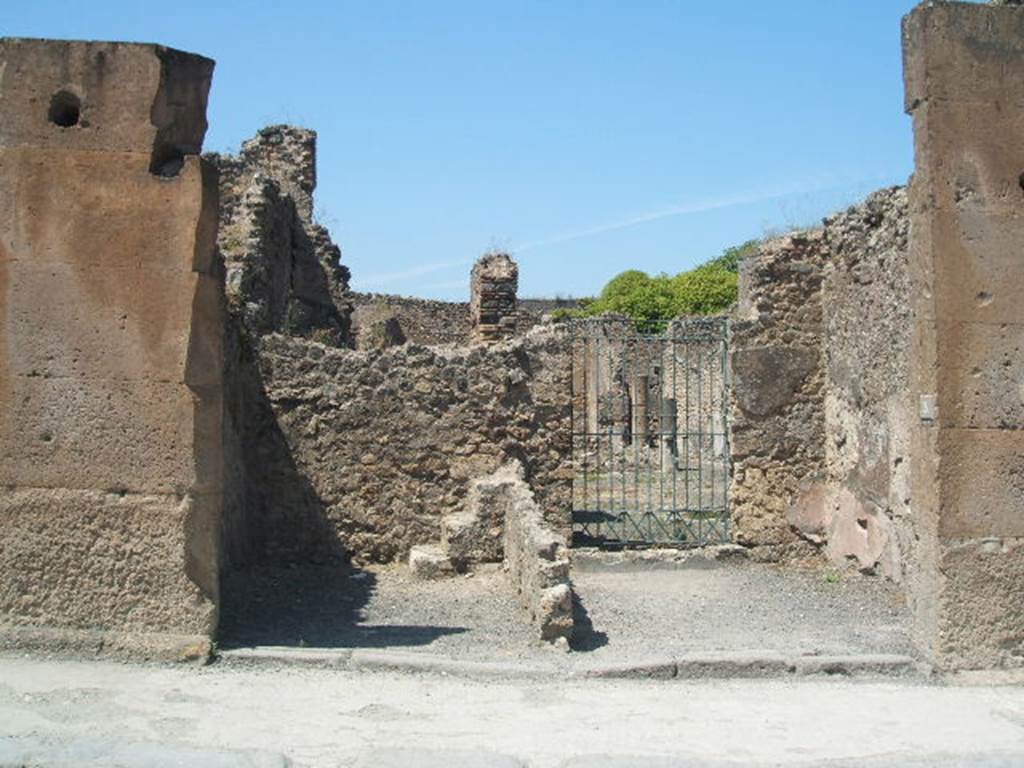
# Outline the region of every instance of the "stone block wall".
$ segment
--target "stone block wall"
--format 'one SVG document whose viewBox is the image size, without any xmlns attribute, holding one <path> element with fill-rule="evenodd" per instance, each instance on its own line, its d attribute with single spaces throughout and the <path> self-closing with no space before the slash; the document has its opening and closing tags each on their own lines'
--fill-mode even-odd
<svg viewBox="0 0 1024 768">
<path fill-rule="evenodd" d="M 77 637 L 97 648 L 126 642 L 134 653 L 199 653 L 216 626 L 221 558 L 220 512 L 223 492 L 222 381 L 223 289 L 216 256 L 217 194 L 216 171 L 197 157 L 206 127 L 205 111 L 213 61 L 153 45 L 0 39 L 0 84 L 5 116 L 0 123 L 0 636 L 6 644 L 50 629 L 50 641 L 58 645 Z"/>
<path fill-rule="evenodd" d="M 911 225 L 910 269 L 913 304 L 910 389 L 913 405 L 911 488 L 918 545 L 911 590 L 919 645 L 933 662 L 946 669 L 1024 665 L 1024 617 L 1020 609 L 1024 586 L 1024 357 L 1024 265 L 1021 258 L 1024 227 L 1024 7 L 947 3 L 923 3 L 904 20 L 906 106 L 914 122 L 916 170 L 909 194 Z"/>
<path fill-rule="evenodd" d="M 730 364 L 732 378 L 730 440 L 733 465 L 731 496 L 734 541 L 752 548 L 755 556 L 772 560 L 815 556 L 816 548 L 795 531 L 790 519 L 819 494 L 825 456 L 825 415 L 824 402 L 822 274 L 828 251 L 822 231 L 808 231 L 767 242 L 741 266 L 739 308 L 731 329 Z"/>
</svg>

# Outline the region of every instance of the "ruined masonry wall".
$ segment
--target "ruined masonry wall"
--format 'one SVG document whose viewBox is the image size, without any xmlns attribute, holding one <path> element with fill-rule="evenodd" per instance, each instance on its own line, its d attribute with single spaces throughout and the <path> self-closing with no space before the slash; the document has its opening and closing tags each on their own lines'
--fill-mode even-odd
<svg viewBox="0 0 1024 768">
<path fill-rule="evenodd" d="M 219 244 L 226 260 L 230 321 L 226 379 L 231 399 L 225 431 L 233 487 L 245 492 L 228 496 L 224 519 L 229 535 L 232 568 L 327 560 L 387 561 L 404 557 L 412 545 L 438 542 L 443 516 L 461 510 L 472 479 L 488 473 L 510 457 L 521 460 L 545 510 L 566 529 L 568 482 L 562 467 L 569 450 L 568 419 L 568 358 L 554 333 L 530 335 L 512 344 L 488 348 L 419 346 L 416 339 L 465 341 L 469 334 L 469 305 L 349 294 L 348 275 L 326 233 L 309 219 L 316 135 L 299 128 L 273 125 L 245 144 L 239 157 L 212 156 L 221 169 L 222 205 Z"/>
<path fill-rule="evenodd" d="M 312 196 L 315 184 L 315 132 L 290 126 L 269 126 L 244 144 L 238 156 L 210 154 L 205 158 L 219 169 L 220 205 L 218 247 L 224 259 L 228 317 L 224 357 L 226 398 L 223 436 L 227 477 L 222 526 L 226 543 L 224 557 L 228 571 L 243 567 L 260 558 L 251 528 L 265 514 L 268 494 L 262 481 L 265 468 L 276 461 L 283 468 L 293 464 L 284 447 L 261 377 L 257 351 L 260 337 L 277 332 L 312 338 L 332 346 L 350 345 L 350 307 L 347 301 L 348 270 L 340 264 L 340 252 L 327 231 L 312 220 Z M 302 491 L 292 481 L 287 487 L 300 499 Z"/>
<path fill-rule="evenodd" d="M 374 322 L 390 317 L 395 317 L 404 336 L 409 343 L 427 345 L 457 344 L 469 344 L 471 333 L 469 302 L 448 302 L 407 297 L 385 294 L 353 293 L 350 298 L 354 307 L 353 320 L 353 331 L 358 349 L 371 346 L 364 334 Z"/>
<path fill-rule="evenodd" d="M 567 540 L 546 522 L 528 486 L 523 481 L 517 463 L 504 467 L 485 480 L 492 488 L 492 499 L 504 519 L 502 545 L 506 572 L 518 596 L 521 607 L 542 640 L 566 642 L 572 638 L 574 627 L 574 595 L 570 580 L 570 562 Z"/>
<path fill-rule="evenodd" d="M 873 193 L 866 201 L 827 219 L 821 229 L 768 242 L 742 266 L 739 318 L 733 325 L 732 353 L 733 393 L 731 434 L 734 471 L 732 490 L 736 539 L 767 559 L 797 559 L 825 555 L 833 564 L 902 580 L 912 563 L 914 534 L 909 505 L 908 385 L 911 310 L 908 259 L 909 220 L 906 189 L 892 188 Z"/>
<path fill-rule="evenodd" d="M 863 203 L 826 220 L 824 232 L 829 251 L 822 295 L 825 317 L 826 492 L 819 510 L 804 508 L 804 515 L 790 518 L 809 538 L 827 542 L 828 559 L 902 581 L 912 558 L 913 534 L 909 503 L 910 449 L 908 415 L 911 411 L 909 395 L 910 291 L 907 246 L 909 223 L 906 189 L 894 188 L 876 192 Z"/>
<path fill-rule="evenodd" d="M 481 257 L 472 269 L 470 294 L 470 313 L 474 342 L 492 342 L 513 337 L 516 333 L 518 316 L 517 306 L 518 266 L 507 254 L 493 253 Z"/>
<path fill-rule="evenodd" d="M 471 343 L 472 332 L 469 302 L 452 302 L 384 294 L 351 292 L 347 297 L 354 309 L 352 317 L 352 331 L 356 346 L 362 349 L 374 347 L 374 340 L 366 337 L 372 334 L 374 325 L 389 318 L 395 318 L 407 342 L 431 346 L 447 344 L 463 345 Z M 516 335 L 523 335 L 542 323 L 544 316 L 557 309 L 572 308 L 578 303 L 571 299 L 519 299 L 517 303 Z"/>
<path fill-rule="evenodd" d="M 786 236 L 763 244 L 757 254 L 741 264 L 739 308 L 731 329 L 730 362 L 732 376 L 730 442 L 733 464 L 731 495 L 734 541 L 752 548 L 755 557 L 772 560 L 814 557 L 818 549 L 794 531 L 786 517 L 791 505 L 817 493 L 825 458 L 825 419 L 824 402 L 822 276 L 827 248 L 820 230 Z"/>
<path fill-rule="evenodd" d="M 560 531 L 568 532 L 570 359 L 563 330 L 541 328 L 523 338 L 491 346 L 429 348 L 411 344 L 367 352 L 333 348 L 276 334 L 262 339 L 258 352 L 261 380 L 274 415 L 261 438 L 279 448 L 267 451 L 249 468 L 262 478 L 261 516 L 254 521 L 255 547 L 264 561 L 297 561 L 350 555 L 360 562 L 402 559 L 413 545 L 438 542 L 443 516 L 462 510 L 473 479 L 490 473 L 512 458 L 520 461 L 545 517 Z"/>
<path fill-rule="evenodd" d="M 234 317 L 244 324 L 249 335 L 281 332 L 307 337 L 335 346 L 350 344 L 350 307 L 347 299 L 349 271 L 340 264 L 341 250 L 333 243 L 327 230 L 312 219 L 312 196 L 315 185 L 315 133 L 305 129 L 281 125 L 264 128 L 254 138 L 244 143 L 239 156 L 208 154 L 205 158 L 219 169 L 221 202 L 218 246 L 225 262 L 227 296 Z"/>
</svg>

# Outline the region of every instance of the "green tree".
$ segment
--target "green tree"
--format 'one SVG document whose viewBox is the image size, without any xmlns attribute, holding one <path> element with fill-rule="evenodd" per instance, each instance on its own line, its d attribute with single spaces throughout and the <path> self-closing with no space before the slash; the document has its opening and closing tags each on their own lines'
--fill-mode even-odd
<svg viewBox="0 0 1024 768">
<path fill-rule="evenodd" d="M 727 249 L 720 255 L 691 270 L 672 276 L 664 274 L 653 276 L 639 270 L 628 270 L 612 278 L 605 286 L 597 298 L 582 304 L 572 315 L 579 316 L 594 316 L 608 314 L 620 314 L 633 318 L 639 326 L 649 326 L 667 321 L 679 316 L 716 314 L 726 311 L 738 298 L 738 268 L 741 260 L 756 251 L 759 241 L 749 241 Z"/>
<path fill-rule="evenodd" d="M 738 276 L 736 272 L 708 264 L 690 271 L 681 273 L 672 279 L 672 290 L 673 302 L 671 307 L 672 317 L 687 315 L 706 315 L 724 312 L 738 299 Z"/>
</svg>

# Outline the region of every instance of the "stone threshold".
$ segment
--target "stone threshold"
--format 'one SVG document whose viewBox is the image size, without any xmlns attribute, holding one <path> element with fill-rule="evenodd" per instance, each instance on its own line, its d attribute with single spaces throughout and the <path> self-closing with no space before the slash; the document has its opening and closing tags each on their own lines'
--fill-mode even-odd
<svg viewBox="0 0 1024 768">
<path fill-rule="evenodd" d="M 256 665 L 306 667 L 366 672 L 389 672 L 449 676 L 474 679 L 597 680 L 628 679 L 671 680 L 756 679 L 798 677 L 849 678 L 858 677 L 928 677 L 931 669 L 908 655 L 890 654 L 806 655 L 788 656 L 768 651 L 712 652 L 683 654 L 677 657 L 654 658 L 633 662 L 597 662 L 565 656 L 561 661 L 497 661 L 463 660 L 435 654 L 386 650 L 307 648 L 261 646 L 220 650 L 216 656 L 215 663 L 242 666 Z"/>
</svg>

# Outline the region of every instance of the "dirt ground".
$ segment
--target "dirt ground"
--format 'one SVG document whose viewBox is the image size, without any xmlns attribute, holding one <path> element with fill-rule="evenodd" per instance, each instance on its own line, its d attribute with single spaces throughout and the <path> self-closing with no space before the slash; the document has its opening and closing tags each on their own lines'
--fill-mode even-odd
<svg viewBox="0 0 1024 768">
<path fill-rule="evenodd" d="M 739 561 L 705 567 L 655 568 L 648 566 L 575 568 L 572 581 L 579 596 L 573 658 L 624 664 L 688 652 L 749 651 L 794 654 L 911 654 L 908 615 L 898 588 L 879 579 L 788 570 Z M 502 661 L 543 660 L 547 664 L 561 655 L 536 642 L 499 567 L 486 568 L 474 574 L 433 581 L 415 581 L 404 566 L 352 571 L 302 568 L 252 575 L 228 588 L 243 599 L 227 600 L 221 644 L 224 648 L 259 646 L 394 649 L 421 651 L 464 659 Z"/>
</svg>

